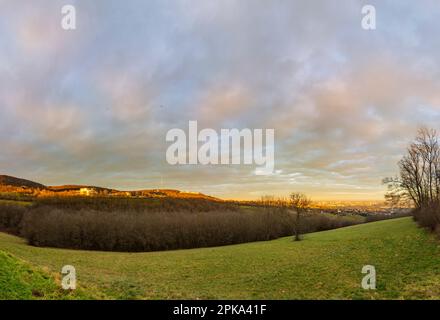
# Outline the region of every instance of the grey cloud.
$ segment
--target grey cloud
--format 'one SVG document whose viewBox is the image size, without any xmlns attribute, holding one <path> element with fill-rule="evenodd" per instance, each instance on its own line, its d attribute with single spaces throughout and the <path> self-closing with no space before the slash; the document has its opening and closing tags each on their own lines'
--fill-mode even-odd
<svg viewBox="0 0 440 320">
<path fill-rule="evenodd" d="M 369 33 L 360 28 L 360 9 L 365 1 L 228 1 L 108 1 L 74 1 L 78 11 L 78 30 L 69 34 L 59 28 L 60 9 L 64 1 L 10 1 L 0 2 L 0 141 L 5 151 L 0 158 L 0 167 L 8 173 L 40 180 L 45 183 L 86 183 L 128 188 L 165 186 L 202 191 L 225 197 L 255 197 L 266 191 L 269 184 L 274 192 L 285 193 L 295 187 L 322 198 L 348 193 L 357 185 L 362 189 L 353 191 L 360 196 L 378 197 L 382 191 L 381 178 L 394 172 L 396 162 L 419 123 L 437 127 L 440 116 L 439 63 L 440 41 L 437 35 L 439 6 L 436 1 L 424 0 L 422 6 L 410 1 L 369 1 L 376 5 L 378 14 L 378 30 Z M 276 167 L 281 172 L 267 178 L 253 175 L 253 167 L 170 167 L 165 161 L 165 132 L 174 127 L 186 128 L 189 120 L 199 120 L 201 125 L 218 129 L 225 127 L 276 128 Z"/>
</svg>

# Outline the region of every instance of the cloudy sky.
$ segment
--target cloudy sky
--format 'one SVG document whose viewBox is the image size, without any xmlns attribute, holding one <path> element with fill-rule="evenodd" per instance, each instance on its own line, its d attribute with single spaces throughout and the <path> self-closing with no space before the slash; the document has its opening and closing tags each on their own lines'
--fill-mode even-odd
<svg viewBox="0 0 440 320">
<path fill-rule="evenodd" d="M 303 191 L 315 199 L 382 199 L 384 189 L 380 180 L 397 172 L 396 164 L 419 125 L 440 129 L 440 5 L 437 0 L 357 1 L 242 0 L 238 1 L 174 0 L 147 1 L 79 0 L 0 0 L 0 173 L 31 179 L 48 185 L 71 184 L 89 184 L 123 189 L 166 188 L 199 191 L 220 197 L 250 199 L 266 194 L 284 195 L 291 191 Z M 265 176 L 255 175 L 255 166 L 244 165 L 192 166 L 171 166 L 166 161 L 166 132 L 174 127 L 187 130 L 188 120 L 197 120 L 200 128 L 275 128 L 275 173 Z M 361 7 L 366 4 L 374 4 L 377 11 L 377 29 L 368 31 L 361 28 Z M 61 27 L 61 6 L 72 3 L 76 8 L 76 30 L 65 31 Z"/>
</svg>

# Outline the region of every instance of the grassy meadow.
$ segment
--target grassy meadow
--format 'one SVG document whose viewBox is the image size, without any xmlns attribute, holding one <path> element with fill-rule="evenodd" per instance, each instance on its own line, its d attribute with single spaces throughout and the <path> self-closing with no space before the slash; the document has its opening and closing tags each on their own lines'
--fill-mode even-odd
<svg viewBox="0 0 440 320">
<path fill-rule="evenodd" d="M 269 241 L 219 247 L 144 253 L 126 253 L 87 251 L 33 247 L 27 245 L 23 239 L 0 232 L 1 271 L 0 284 L 8 280 L 8 270 L 15 269 L 14 264 L 24 265 L 24 271 L 16 274 L 16 283 L 29 276 L 25 270 L 33 270 L 38 283 L 44 280 L 43 298 L 40 294 L 34 298 L 145 299 L 405 299 L 440 299 L 440 242 L 420 228 L 409 217 L 352 226 L 335 230 L 306 234 L 302 242 L 293 242 L 290 237 Z M 79 288 L 74 292 L 67 293 L 56 290 L 50 282 L 56 283 L 60 281 L 60 271 L 63 265 L 71 264 L 76 267 Z M 377 290 L 366 291 L 361 288 L 362 268 L 366 264 L 375 265 L 377 274 Z M 2 293 L 2 298 L 20 298 L 9 290 Z M 33 285 L 32 279 L 26 282 L 29 288 Z M 23 297 L 30 297 L 27 290 Z M 52 280 L 43 275 L 50 275 Z"/>
<path fill-rule="evenodd" d="M 31 266 L 30 264 L 16 258 L 11 255 L 4 252 L 0 252 L 0 299 L 28 300 L 35 299 L 64 299 L 81 298 L 86 299 L 90 296 L 86 294 L 82 294 L 82 290 L 71 292 L 67 292 L 61 289 L 51 273 L 41 268 Z"/>
</svg>

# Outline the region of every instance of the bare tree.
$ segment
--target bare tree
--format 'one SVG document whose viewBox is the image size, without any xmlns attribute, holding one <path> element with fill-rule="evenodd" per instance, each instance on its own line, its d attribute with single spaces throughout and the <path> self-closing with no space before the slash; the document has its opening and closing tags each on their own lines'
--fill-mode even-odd
<svg viewBox="0 0 440 320">
<path fill-rule="evenodd" d="M 301 219 L 303 215 L 307 212 L 310 206 L 311 202 L 311 200 L 305 195 L 301 193 L 295 192 L 294 192 L 290 194 L 289 201 L 290 206 L 296 213 L 296 217 L 294 225 L 294 240 L 296 241 L 300 241 L 301 227 Z"/>
<path fill-rule="evenodd" d="M 389 201 L 393 203 L 409 200 L 414 204 L 416 208 L 421 208 L 438 202 L 440 198 L 440 149 L 437 132 L 434 129 L 420 128 L 414 141 L 409 146 L 406 153 L 398 163 L 400 173 L 399 177 L 384 179 L 384 183 L 388 185 L 388 191 L 385 197 Z"/>
</svg>

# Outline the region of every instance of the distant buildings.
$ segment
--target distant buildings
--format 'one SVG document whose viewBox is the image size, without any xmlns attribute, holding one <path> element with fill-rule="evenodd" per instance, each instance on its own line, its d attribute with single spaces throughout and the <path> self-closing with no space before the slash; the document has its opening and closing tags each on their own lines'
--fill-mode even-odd
<svg viewBox="0 0 440 320">
<path fill-rule="evenodd" d="M 89 196 L 97 195 L 98 194 L 98 190 L 96 188 L 90 187 L 83 187 L 85 188 L 80 188 L 79 193 L 80 195 Z"/>
</svg>

